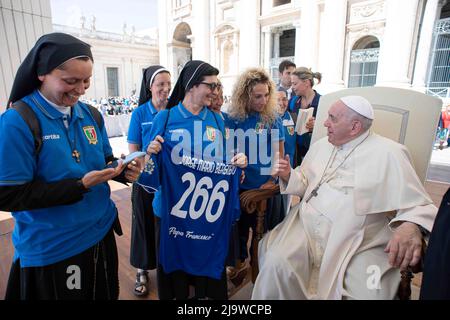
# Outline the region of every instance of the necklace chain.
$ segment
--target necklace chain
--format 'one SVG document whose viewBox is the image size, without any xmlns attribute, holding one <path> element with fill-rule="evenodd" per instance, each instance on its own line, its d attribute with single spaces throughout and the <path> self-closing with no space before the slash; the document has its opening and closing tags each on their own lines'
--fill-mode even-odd
<svg viewBox="0 0 450 320">
<path fill-rule="evenodd" d="M 333 149 L 333 150 L 321 176 L 319 183 L 317 185 L 312 191 L 306 200 L 306 203 L 310 201 L 312 197 L 316 197 L 318 194 L 318 190 L 322 184 L 326 183 L 326 182 L 330 181 L 333 176 L 333 175 L 344 163 L 357 147 L 363 143 L 369 136 L 371 134 L 369 134 L 360 142 L 347 154 L 339 165 L 329 174 L 329 178 L 325 180 L 325 173 L 329 166 L 332 165 L 337 154 L 337 150 L 336 145 Z"/>
</svg>

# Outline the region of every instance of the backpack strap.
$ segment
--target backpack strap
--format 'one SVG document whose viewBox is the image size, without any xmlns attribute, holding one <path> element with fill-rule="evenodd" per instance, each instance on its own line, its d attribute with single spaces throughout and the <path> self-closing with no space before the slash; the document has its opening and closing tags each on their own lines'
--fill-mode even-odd
<svg viewBox="0 0 450 320">
<path fill-rule="evenodd" d="M 28 104 L 21 100 L 19 100 L 12 104 L 10 108 L 16 110 L 20 115 L 28 126 L 32 134 L 34 139 L 35 149 L 35 153 L 36 157 L 40 152 L 42 147 L 42 135 L 40 125 L 35 113 L 31 107 Z M 104 120 L 100 112 L 94 107 L 90 105 L 87 105 L 92 116 L 100 129 L 102 130 L 104 126 Z"/>
<path fill-rule="evenodd" d="M 28 126 L 32 134 L 34 139 L 35 149 L 35 155 L 38 155 L 42 147 L 42 135 L 40 125 L 35 113 L 31 107 L 26 103 L 21 100 L 19 100 L 12 104 L 11 108 L 17 111 L 23 119 Z"/>
<path fill-rule="evenodd" d="M 86 104 L 88 107 L 90 112 L 98 126 L 100 130 L 102 130 L 104 126 L 104 120 L 102 115 L 98 110 L 98 109 L 88 104 Z"/>
</svg>

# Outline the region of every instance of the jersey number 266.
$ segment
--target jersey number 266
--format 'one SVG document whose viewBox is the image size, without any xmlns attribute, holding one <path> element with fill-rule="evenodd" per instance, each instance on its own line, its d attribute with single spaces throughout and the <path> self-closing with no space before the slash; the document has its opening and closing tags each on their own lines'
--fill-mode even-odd
<svg viewBox="0 0 450 320">
<path fill-rule="evenodd" d="M 226 180 L 222 180 L 217 183 L 212 191 L 210 196 L 209 190 L 213 188 L 213 181 L 208 177 L 202 177 L 197 184 L 195 175 L 189 171 L 182 176 L 182 182 L 189 182 L 189 185 L 176 205 L 172 208 L 171 213 L 173 215 L 185 219 L 188 212 L 182 209 L 188 197 L 193 192 L 189 207 L 189 216 L 194 220 L 199 218 L 206 212 L 206 220 L 211 223 L 215 222 L 221 215 L 225 204 L 225 194 L 223 194 L 229 190 L 229 185 Z M 195 208 L 199 197 L 201 197 L 201 206 L 197 211 Z M 213 206 L 216 201 L 219 201 L 218 207 L 216 212 L 212 212 Z"/>
</svg>

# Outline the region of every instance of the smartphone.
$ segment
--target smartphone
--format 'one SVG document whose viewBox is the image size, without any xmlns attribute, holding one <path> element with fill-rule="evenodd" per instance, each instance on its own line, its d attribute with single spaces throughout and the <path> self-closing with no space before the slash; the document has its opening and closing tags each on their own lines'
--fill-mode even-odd
<svg viewBox="0 0 450 320">
<path fill-rule="evenodd" d="M 137 151 L 126 156 L 125 159 L 121 159 L 123 160 L 123 164 L 126 165 L 133 161 L 134 159 L 145 156 L 147 152 Z"/>
</svg>

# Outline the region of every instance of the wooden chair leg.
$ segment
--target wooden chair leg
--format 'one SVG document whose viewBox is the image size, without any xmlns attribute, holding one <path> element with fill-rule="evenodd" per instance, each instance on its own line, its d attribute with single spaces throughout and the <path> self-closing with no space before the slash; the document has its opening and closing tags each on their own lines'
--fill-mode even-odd
<svg viewBox="0 0 450 320">
<path fill-rule="evenodd" d="M 411 271 L 407 270 L 403 271 L 401 271 L 401 280 L 398 291 L 398 296 L 399 300 L 410 300 L 411 296 L 411 281 L 414 276 L 413 275 Z"/>
<path fill-rule="evenodd" d="M 259 272 L 258 259 L 258 246 L 259 242 L 262 238 L 264 233 L 264 224 L 267 205 L 267 200 L 262 200 L 258 205 L 256 209 L 256 227 L 255 234 L 252 241 L 251 265 L 252 269 L 252 282 L 255 283 L 257 276 Z"/>
</svg>

